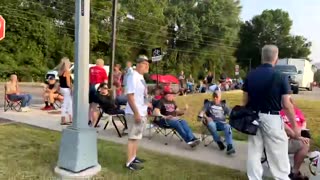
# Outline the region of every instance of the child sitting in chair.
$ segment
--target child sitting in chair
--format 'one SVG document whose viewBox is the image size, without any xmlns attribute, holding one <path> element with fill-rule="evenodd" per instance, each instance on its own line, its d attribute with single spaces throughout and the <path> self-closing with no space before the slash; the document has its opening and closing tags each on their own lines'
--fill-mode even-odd
<svg viewBox="0 0 320 180">
<path fill-rule="evenodd" d="M 221 101 L 221 92 L 220 90 L 216 90 L 213 94 L 213 100 L 205 103 L 203 109 L 200 113 L 199 115 L 199 119 L 204 121 L 203 123 L 205 124 L 212 135 L 214 140 L 218 145 L 220 150 L 224 150 L 225 149 L 225 145 L 221 140 L 220 135 L 219 137 L 218 131 L 224 131 L 226 141 L 227 145 L 227 154 L 230 155 L 235 153 L 235 150 L 233 146 L 232 137 L 232 132 L 231 127 L 226 121 L 226 115 L 229 115 L 230 111 L 230 110 L 224 101 Z"/>
</svg>

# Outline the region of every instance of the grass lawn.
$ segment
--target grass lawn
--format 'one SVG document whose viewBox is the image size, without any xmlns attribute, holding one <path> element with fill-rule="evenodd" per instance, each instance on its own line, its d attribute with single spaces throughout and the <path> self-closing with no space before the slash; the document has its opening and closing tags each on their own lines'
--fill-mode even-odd
<svg viewBox="0 0 320 180">
<path fill-rule="evenodd" d="M 319 108 L 320 106 L 320 101 L 314 101 L 298 99 L 294 99 L 296 105 L 301 109 L 305 116 L 307 121 L 307 126 L 310 130 L 313 138 L 314 138 L 313 145 L 320 148 L 320 112 Z M 190 125 L 195 132 L 200 132 L 203 123 L 197 121 L 197 116 L 201 109 L 202 108 L 204 99 L 208 98 L 207 99 L 211 100 L 212 98 L 211 94 L 192 94 L 194 95 L 180 96 L 176 98 L 178 107 L 185 107 L 185 104 L 188 104 L 190 109 L 187 114 L 183 117 L 188 121 Z M 232 91 L 223 93 L 222 98 L 226 100 L 229 107 L 233 107 L 242 103 L 242 91 Z M 238 132 L 234 131 L 234 138 L 238 140 L 246 140 L 247 136 Z"/>
<path fill-rule="evenodd" d="M 28 179 L 32 180 L 41 179 L 54 179 L 54 175 L 53 170 L 56 165 L 60 140 L 60 133 L 44 129 L 37 128 L 20 124 L 8 124 L 6 125 L 0 125 L 0 179 L 17 179 L 21 180 Z M 185 159 L 168 156 L 154 152 L 141 149 L 139 155 L 148 161 L 145 164 L 145 169 L 139 172 L 130 172 L 123 167 L 125 161 L 126 151 L 125 146 L 113 143 L 103 141 L 99 141 L 98 145 L 99 161 L 102 167 L 102 171 L 94 179 L 122 180 L 120 179 L 164 179 L 185 180 L 189 179 L 196 180 L 202 180 L 206 179 L 215 180 L 243 180 L 247 179 L 244 173 L 237 171 Z"/>
</svg>

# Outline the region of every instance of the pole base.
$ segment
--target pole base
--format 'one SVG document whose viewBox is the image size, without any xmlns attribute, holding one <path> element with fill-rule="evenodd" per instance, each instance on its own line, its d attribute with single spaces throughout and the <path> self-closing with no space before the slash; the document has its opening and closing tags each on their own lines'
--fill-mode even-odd
<svg viewBox="0 0 320 180">
<path fill-rule="evenodd" d="M 92 128 L 78 129 L 69 126 L 62 131 L 62 135 L 60 147 L 59 157 L 57 166 L 62 169 L 75 173 L 79 173 L 86 170 L 99 165 L 98 163 L 97 140 L 97 134 L 96 130 Z"/>
<path fill-rule="evenodd" d="M 70 179 L 88 179 L 92 177 L 97 174 L 97 173 L 101 171 L 101 167 L 98 163 L 98 165 L 85 170 L 78 173 L 76 173 L 62 169 L 57 166 L 54 170 L 57 175 L 62 179 L 65 180 Z"/>
</svg>

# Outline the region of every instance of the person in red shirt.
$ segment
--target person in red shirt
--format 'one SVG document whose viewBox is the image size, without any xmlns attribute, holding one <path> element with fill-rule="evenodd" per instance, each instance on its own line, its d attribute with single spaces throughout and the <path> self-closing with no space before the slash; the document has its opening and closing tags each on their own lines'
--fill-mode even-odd
<svg viewBox="0 0 320 180">
<path fill-rule="evenodd" d="M 105 69 L 104 68 L 104 63 L 103 59 L 97 59 L 96 62 L 96 66 L 90 67 L 89 72 L 89 102 L 90 106 L 89 113 L 90 113 L 89 118 L 89 125 L 92 124 L 94 125 L 98 117 L 98 115 L 96 111 L 97 107 L 97 104 L 95 103 L 97 98 L 96 93 L 96 85 L 104 82 L 107 83 L 108 79 L 108 77 Z"/>
<path fill-rule="evenodd" d="M 309 149 L 309 138 L 311 137 L 303 137 L 303 133 L 301 133 L 301 137 L 298 139 L 290 138 L 294 136 L 294 132 L 290 123 L 288 119 L 285 114 L 284 110 L 280 110 L 280 115 L 283 120 L 285 124 L 285 131 L 289 138 L 289 142 L 288 146 L 289 154 L 294 154 L 294 164 L 292 170 L 292 171 L 289 176 L 292 179 L 302 179 L 305 177 L 300 174 L 300 168 L 303 162 L 304 162 L 304 158 L 307 156 Z M 294 109 L 296 117 L 297 127 L 301 129 L 301 131 L 309 131 L 307 130 L 306 129 L 306 121 L 304 116 L 301 110 L 297 107 L 295 105 L 291 96 L 290 100 L 294 107 Z"/>
</svg>

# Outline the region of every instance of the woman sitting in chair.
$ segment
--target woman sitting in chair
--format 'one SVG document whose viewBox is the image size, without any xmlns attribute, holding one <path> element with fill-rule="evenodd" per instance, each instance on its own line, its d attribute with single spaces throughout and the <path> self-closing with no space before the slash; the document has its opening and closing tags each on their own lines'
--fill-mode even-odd
<svg viewBox="0 0 320 180">
<path fill-rule="evenodd" d="M 168 127 L 176 130 L 184 141 L 189 145 L 193 147 L 197 146 L 200 142 L 200 140 L 195 137 L 191 129 L 188 125 L 186 121 L 182 119 L 179 116 L 183 115 L 185 110 L 187 110 L 187 106 L 183 111 L 179 111 L 176 104 L 174 100 L 174 94 L 176 93 L 165 91 L 164 96 L 157 105 L 154 110 L 154 115 L 157 116 L 161 117 L 161 118 L 158 123 L 159 126 L 168 126 Z"/>
<path fill-rule="evenodd" d="M 106 113 L 110 115 L 121 114 L 125 114 L 124 110 L 120 109 L 120 107 L 113 98 L 111 94 L 109 92 L 110 88 L 109 90 L 107 83 L 101 83 L 98 88 L 97 91 L 97 95 L 93 102 L 99 104 L 100 108 Z M 95 124 L 97 120 L 95 120 L 94 119 L 93 124 Z M 91 124 L 91 122 L 88 123 Z M 94 112 L 97 113 L 99 112 Z M 95 117 L 97 117 L 96 115 Z"/>
</svg>

